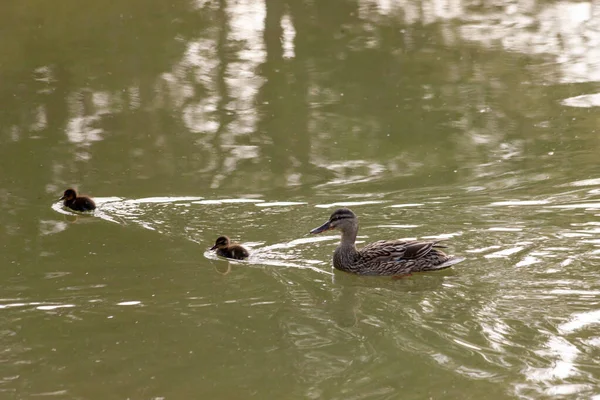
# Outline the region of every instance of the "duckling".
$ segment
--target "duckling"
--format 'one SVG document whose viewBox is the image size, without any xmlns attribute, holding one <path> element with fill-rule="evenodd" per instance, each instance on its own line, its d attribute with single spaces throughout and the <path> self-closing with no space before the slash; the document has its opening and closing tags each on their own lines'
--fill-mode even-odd
<svg viewBox="0 0 600 400">
<path fill-rule="evenodd" d="M 336 249 L 333 256 L 333 266 L 339 270 L 362 275 L 406 275 L 414 272 L 439 270 L 447 268 L 464 260 L 462 257 L 449 256 L 440 250 L 441 245 L 436 241 L 419 241 L 381 240 L 367 245 L 360 249 L 356 249 L 355 242 L 358 231 L 358 218 L 350 209 L 341 208 L 333 212 L 328 221 L 319 227 L 314 229 L 309 233 L 316 234 L 333 229 L 339 229 L 341 233 L 341 242 Z"/>
<path fill-rule="evenodd" d="M 210 250 L 217 250 L 216 253 L 217 255 L 228 258 L 241 260 L 246 258 L 249 256 L 249 252 L 245 248 L 240 245 L 236 243 L 231 243 L 230 239 L 226 236 L 221 236 L 216 239 L 215 245 L 210 248 Z"/>
<path fill-rule="evenodd" d="M 84 196 L 78 196 L 76 190 L 69 188 L 64 193 L 60 200 L 64 200 L 64 206 L 76 211 L 90 211 L 96 208 L 95 202 L 91 198 Z"/>
</svg>

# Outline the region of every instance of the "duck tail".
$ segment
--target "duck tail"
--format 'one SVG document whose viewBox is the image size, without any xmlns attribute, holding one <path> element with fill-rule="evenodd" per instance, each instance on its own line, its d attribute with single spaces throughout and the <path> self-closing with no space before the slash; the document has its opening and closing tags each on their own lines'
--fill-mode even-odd
<svg viewBox="0 0 600 400">
<path fill-rule="evenodd" d="M 458 257 L 450 256 L 446 261 L 442 263 L 435 266 L 435 269 L 444 269 L 456 264 L 457 264 L 465 260 L 465 257 Z"/>
<path fill-rule="evenodd" d="M 445 238 L 444 239 L 440 239 L 433 241 L 433 248 L 447 248 L 449 247 L 440 243 L 443 241 L 449 240 Z"/>
</svg>

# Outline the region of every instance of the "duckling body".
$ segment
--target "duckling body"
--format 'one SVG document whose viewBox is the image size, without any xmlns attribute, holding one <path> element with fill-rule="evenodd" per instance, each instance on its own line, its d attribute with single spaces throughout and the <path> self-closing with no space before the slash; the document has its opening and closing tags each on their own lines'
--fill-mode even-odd
<svg viewBox="0 0 600 400">
<path fill-rule="evenodd" d="M 228 258 L 241 260 L 246 258 L 249 256 L 249 252 L 242 246 L 236 243 L 232 243 L 227 236 L 221 236 L 217 238 L 214 246 L 212 246 L 210 250 L 216 250 L 216 254 L 220 256 Z"/>
<path fill-rule="evenodd" d="M 430 271 L 444 269 L 464 260 L 464 258 L 449 256 L 438 248 L 444 247 L 437 241 L 420 241 L 382 240 L 369 244 L 360 249 L 356 249 L 355 242 L 358 231 L 358 219 L 350 209 L 342 208 L 335 211 L 327 222 L 321 226 L 312 230 L 311 233 L 316 234 L 332 229 L 339 229 L 341 233 L 341 243 L 336 249 L 333 256 L 333 264 L 336 269 L 362 275 L 378 275 L 385 276 L 409 274 L 413 272 Z"/>
<path fill-rule="evenodd" d="M 84 196 L 78 196 L 76 191 L 73 189 L 67 189 L 59 200 L 63 200 L 63 204 L 64 206 L 76 211 L 90 211 L 96 208 L 95 202 L 91 198 Z"/>
</svg>

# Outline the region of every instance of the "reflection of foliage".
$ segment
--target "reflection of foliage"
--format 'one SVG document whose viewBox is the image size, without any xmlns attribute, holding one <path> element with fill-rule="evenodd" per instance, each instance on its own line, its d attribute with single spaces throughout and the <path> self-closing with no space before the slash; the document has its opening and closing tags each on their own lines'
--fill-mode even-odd
<svg viewBox="0 0 600 400">
<path fill-rule="evenodd" d="M 159 1 L 105 2 L 83 5 L 73 1 L 55 3 L 21 2 L 3 2 L 0 6 L 0 21 L 5 31 L 10 33 L 10 40 L 0 41 L 0 49 L 4 60 L 0 66 L 0 77 L 3 82 L 0 92 L 0 119 L 2 128 L 0 136 L 0 167 L 4 171 L 2 187 L 7 189 L 1 207 L 17 212 L 24 199 L 47 202 L 48 198 L 39 195 L 45 189 L 52 198 L 67 185 L 87 182 L 82 187 L 96 194 L 107 176 L 113 179 L 113 184 L 130 171 L 134 173 L 151 169 L 148 163 L 139 167 L 137 155 L 146 154 L 148 145 L 151 149 L 162 140 L 156 135 L 153 140 L 148 140 L 149 131 L 140 126 L 130 129 L 126 126 L 148 118 L 139 115 L 139 110 L 152 104 L 156 77 L 170 68 L 174 57 L 182 52 L 186 41 L 208 27 L 209 13 L 193 13 L 189 1 L 177 1 L 167 3 Z M 37 221 L 31 220 L 34 226 L 28 226 L 22 217 L 4 221 L 4 232 L 36 237 Z M 65 144 L 65 131 L 81 132 L 70 144 Z M 151 122 L 161 121 L 158 113 Z M 113 136 L 102 135 L 108 130 Z M 25 250 L 30 245 L 19 244 Z M 155 151 L 152 163 L 157 159 Z"/>
<path fill-rule="evenodd" d="M 174 57 L 182 52 L 187 38 L 197 36 L 200 30 L 207 25 L 207 18 L 198 18 L 205 13 L 191 13 L 189 2 L 181 1 L 165 3 L 144 1 L 97 3 L 84 6 L 72 1 L 56 4 L 25 1 L 3 4 L 2 23 L 4 28 L 11 32 L 11 40 L 2 41 L 0 50 L 11 62 L 3 64 L 0 74 L 4 83 L 0 95 L 4 105 L 2 118 L 5 125 L 15 124 L 22 130 L 26 129 L 30 121 L 22 121 L 23 115 L 30 115 L 26 119 L 35 119 L 41 105 L 45 110 L 52 134 L 57 129 L 62 130 L 67 124 L 65 117 L 75 117 L 67 108 L 66 97 L 75 94 L 89 110 L 90 103 L 82 99 L 86 91 L 128 92 L 132 87 L 139 87 L 141 99 L 145 99 L 157 75 L 169 69 Z M 111 103 L 128 99 L 126 95 L 111 99 Z"/>
<path fill-rule="evenodd" d="M 44 168 L 36 184 L 54 193 L 67 183 L 92 182 L 96 192 L 127 195 L 113 191 L 132 185 L 139 194 L 154 195 L 167 191 L 179 194 L 194 194 L 211 187 L 226 192 L 253 192 L 288 187 L 307 188 L 328 182 L 330 188 L 343 183 L 362 184 L 362 190 L 380 190 L 371 184 L 389 185 L 388 178 L 397 177 L 393 190 L 413 185 L 449 183 L 460 177 L 501 176 L 521 167 L 524 151 L 542 155 L 560 145 L 551 131 L 569 126 L 571 118 L 549 121 L 546 116 L 556 102 L 543 87 L 535 86 L 537 58 L 461 40 L 462 26 L 444 19 L 421 21 L 407 3 L 383 12 L 366 0 L 340 3 L 268 0 L 263 4 L 222 0 L 202 3 L 194 10 L 187 0 L 173 3 L 139 1 L 81 8 L 73 2 L 61 3 L 60 10 L 28 2 L 10 2 L 0 6 L 3 25 L 13 36 L 0 47 L 7 60 L 0 71 L 4 84 L 0 91 L 3 144 L 22 142 Z M 20 163 L 12 146 L 3 146 L 2 155 L 7 165 Z M 477 7 L 472 13 L 496 12 Z"/>
<path fill-rule="evenodd" d="M 475 27 L 455 21 L 425 17 L 432 2 L 402 2 L 384 14 L 368 1 L 207 1 L 194 10 L 190 1 L 144 0 L 82 4 L 71 0 L 41 3 L 28 0 L 0 3 L 0 23 L 11 39 L 0 41 L 3 62 L 0 66 L 1 89 L 0 210 L 5 214 L 0 231 L 0 241 L 8 254 L 22 257 L 13 276 L 29 257 L 36 261 L 45 250 L 42 240 L 60 240 L 59 235 L 46 235 L 57 225 L 47 219 L 48 203 L 71 183 L 96 196 L 139 197 L 153 195 L 243 196 L 250 193 L 286 200 L 295 196 L 314 199 L 316 193 L 360 200 L 370 196 L 400 199 L 418 195 L 405 189 L 429 187 L 423 198 L 453 196 L 452 183 L 472 191 L 522 187 L 548 179 L 550 172 L 581 180 L 580 164 L 596 165 L 596 152 L 578 152 L 568 147 L 589 148 L 597 142 L 595 117 L 558 107 L 557 99 L 575 95 L 582 87 L 541 86 L 540 82 L 558 82 L 558 67 L 545 55 L 530 55 L 523 40 L 509 50 L 464 35 Z M 269 270 L 294 312 L 273 319 L 273 332 L 288 332 L 282 341 L 298 359 L 285 360 L 310 378 L 299 386 L 319 389 L 320 383 L 354 367 L 360 352 L 324 360 L 323 354 L 335 354 L 337 341 L 345 340 L 359 349 L 362 339 L 337 329 L 330 321 L 335 312 L 322 306 L 331 301 L 328 289 L 317 289 L 312 279 L 303 288 L 288 284 L 306 279 L 302 274 Z M 311 219 L 309 213 L 283 212 L 263 226 L 265 211 L 251 211 L 239 219 L 238 208 L 165 208 L 165 215 L 153 210 L 147 214 L 162 220 L 156 233 L 178 239 L 181 232 L 205 235 L 230 224 L 253 237 L 296 235 L 299 226 Z M 467 8 L 463 21 L 486 21 L 475 28 L 522 39 L 523 26 L 496 26 L 500 2 L 485 2 L 484 6 Z M 360 288 L 357 295 L 341 293 L 338 313 L 351 329 L 357 317 L 370 318 Z M 439 205 L 439 214 L 428 208 L 417 218 L 443 231 L 445 214 Z M 478 218 L 480 207 L 466 207 L 455 214 Z M 521 222 L 527 218 L 512 212 L 495 216 L 488 212 L 488 221 L 509 216 Z M 83 260 L 91 247 L 81 246 L 70 253 Z M 543 11 L 529 10 L 530 31 Z M 139 263 L 138 254 L 150 252 L 129 249 L 132 263 Z M 446 298 L 440 298 L 436 310 L 445 310 Z M 365 357 L 362 368 L 378 368 Z M 480 246 L 482 239 L 477 236 L 470 247 Z M 486 241 L 501 241 L 488 233 Z"/>
</svg>

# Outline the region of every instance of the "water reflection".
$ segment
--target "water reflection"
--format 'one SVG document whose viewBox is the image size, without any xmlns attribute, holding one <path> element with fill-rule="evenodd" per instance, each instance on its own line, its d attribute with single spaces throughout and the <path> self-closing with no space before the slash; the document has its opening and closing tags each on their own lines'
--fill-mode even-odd
<svg viewBox="0 0 600 400">
<path fill-rule="evenodd" d="M 221 1 L 118 3 L 86 10 L 73 3 L 56 10 L 41 9 L 26 1 L 1 5 L 0 17 L 14 38 L 0 44 L 7 60 L 0 68 L 3 77 L 0 146 L 1 241 L 7 260 L 3 269 L 5 297 L 0 304 L 8 325 L 1 332 L 8 367 L 0 390 L 23 390 L 21 396 L 40 394 L 85 398 L 91 391 L 106 399 L 108 386 L 128 397 L 239 397 L 241 392 L 276 398 L 396 398 L 399 392 L 409 396 L 494 398 L 597 397 L 598 317 L 596 298 L 600 290 L 596 264 L 600 255 L 596 119 L 587 111 L 597 106 L 598 8 L 596 2 L 499 3 L 376 1 Z M 453 252 L 469 260 L 452 270 L 400 279 L 364 279 L 331 271 L 330 259 L 338 237 L 305 238 L 303 234 L 338 206 L 356 207 L 361 214 L 361 243 L 393 237 L 450 238 Z M 98 210 L 91 215 L 76 215 L 51 202 L 64 187 L 80 183 L 97 195 Z M 248 262 L 232 263 L 205 251 L 211 240 L 222 232 L 240 240 L 254 252 Z M 279 385 L 262 384 L 265 375 Z"/>
<path fill-rule="evenodd" d="M 307 33 L 314 29 L 309 14 L 317 10 L 297 1 L 285 6 L 270 2 L 231 2 L 224 1 L 198 4 L 203 13 L 217 17 L 219 23 L 189 39 L 177 38 L 184 48 L 178 61 L 172 61 L 170 70 L 155 75 L 155 80 L 128 84 L 124 91 L 60 86 L 67 94 L 62 125 L 76 162 L 88 163 L 93 159 L 107 159 L 108 146 L 97 146 L 98 141 L 123 148 L 128 136 L 140 137 L 129 153 L 135 161 L 129 166 L 139 179 L 160 175 L 160 170 L 175 174 L 177 164 L 210 188 L 247 188 L 250 181 L 257 188 L 266 188 L 273 184 L 291 187 L 314 182 L 314 174 L 332 173 L 329 179 L 319 178 L 321 185 L 351 185 L 385 181 L 387 175 L 420 178 L 431 175 L 441 156 L 452 168 L 433 180 L 449 179 L 449 172 L 467 174 L 476 179 L 494 177 L 487 187 L 518 187 L 521 178 L 513 177 L 516 165 L 499 160 L 521 160 L 529 139 L 510 137 L 519 127 L 511 126 L 508 113 L 517 111 L 502 105 L 501 97 L 527 78 L 527 70 L 518 70 L 516 81 L 502 81 L 500 93 L 486 94 L 466 80 L 484 83 L 492 73 L 484 60 L 477 58 L 472 65 L 462 65 L 459 60 L 448 59 L 443 69 L 437 67 L 430 76 L 417 75 L 411 83 L 393 70 L 391 65 L 407 63 L 400 56 L 402 48 L 427 61 L 428 52 L 448 50 L 429 46 L 416 50 L 409 37 L 424 35 L 443 38 L 448 48 L 461 46 L 460 38 L 489 43 L 472 29 L 516 38 L 503 40 L 504 46 L 530 55 L 532 49 L 559 54 L 569 50 L 593 58 L 595 53 L 571 46 L 549 49 L 528 36 L 572 38 L 585 36 L 571 24 L 589 29 L 595 7 L 588 3 L 565 3 L 546 5 L 539 10 L 500 4 L 501 13 L 489 5 L 480 9 L 458 2 L 437 5 L 411 4 L 402 1 L 350 3 L 338 22 L 325 24 L 338 33 L 316 46 Z M 339 79 L 332 79 L 332 65 L 315 50 L 328 51 L 342 61 L 371 55 L 390 71 L 374 71 L 364 81 L 369 91 L 358 92 L 349 82 L 361 71 L 358 61 L 338 62 Z M 50 123 L 48 105 L 39 105 L 32 114 L 30 128 L 44 135 L 56 129 L 57 122 Z M 137 126 L 135 134 L 111 125 L 109 119 L 133 113 L 140 119 L 150 116 L 155 127 Z M 49 65 L 36 69 L 37 82 L 58 86 L 64 81 L 62 71 Z M 426 142 L 409 133 L 430 130 L 443 139 L 433 154 L 418 149 Z M 427 24 L 437 20 L 446 21 L 461 15 L 468 10 L 458 30 L 447 26 L 418 28 L 416 18 Z M 522 115 L 546 133 L 557 121 L 540 121 L 536 111 Z M 439 113 L 453 114 L 440 121 L 442 126 L 427 121 Z M 400 37 L 390 34 L 388 28 L 403 24 Z M 67 171 L 55 175 L 56 186 L 67 180 Z M 550 14 L 570 23 L 547 24 Z M 552 64 L 558 68 L 573 65 L 568 59 Z M 533 95 L 523 93 L 522 105 L 534 100 Z M 390 111 L 368 106 L 372 103 L 389 105 Z M 483 46 L 478 52 L 494 52 L 495 46 Z M 151 133 L 152 141 L 141 140 L 143 131 Z M 356 21 L 361 22 L 351 34 L 346 29 Z M 393 93 L 384 89 L 392 85 L 401 88 Z M 547 147 L 561 147 L 550 138 Z M 159 116 L 161 110 L 168 110 L 170 115 Z M 272 164 L 269 171 L 257 166 Z M 359 107 L 360 120 L 353 117 Z M 335 114 L 327 109 L 328 104 L 335 108 Z M 400 22 L 389 18 L 402 15 Z M 92 171 L 88 178 L 98 180 Z M 352 53 L 345 49 L 352 42 Z M 162 155 L 153 158 L 159 148 Z M 183 157 L 187 162 L 174 162 Z"/>
</svg>

